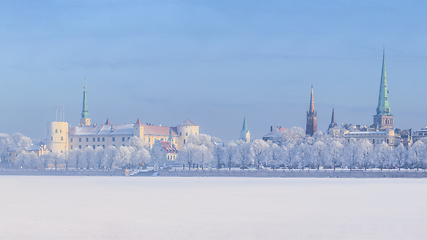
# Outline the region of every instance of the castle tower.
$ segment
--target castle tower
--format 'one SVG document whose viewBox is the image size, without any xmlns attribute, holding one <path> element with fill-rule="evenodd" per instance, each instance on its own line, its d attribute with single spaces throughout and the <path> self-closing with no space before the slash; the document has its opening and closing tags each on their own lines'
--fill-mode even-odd
<svg viewBox="0 0 427 240">
<path fill-rule="evenodd" d="M 245 116 L 244 118 L 243 125 L 242 129 L 240 133 L 240 139 L 238 140 L 242 140 L 246 142 L 250 142 L 250 133 L 247 126 Z"/>
<path fill-rule="evenodd" d="M 85 126 L 90 125 L 90 120 L 88 111 L 87 102 L 87 97 L 86 84 L 84 85 L 83 98 L 83 107 L 81 115 L 82 118 L 80 120 L 80 125 L 84 125 Z"/>
<path fill-rule="evenodd" d="M 177 149 L 178 150 L 182 149 L 184 145 L 188 142 L 188 137 L 193 134 L 195 135 L 199 134 L 199 126 L 196 124 L 187 119 L 186 121 L 185 121 L 179 125 L 177 127 L 178 140 Z"/>
<path fill-rule="evenodd" d="M 58 153 L 62 153 L 66 150 L 68 150 L 68 123 L 66 122 L 60 122 L 54 121 L 56 122 L 48 122 L 47 125 L 47 132 L 46 147 L 52 152 Z"/>
<path fill-rule="evenodd" d="M 144 127 L 141 122 L 139 118 L 138 118 L 136 122 L 133 127 L 133 131 L 134 131 L 133 135 L 140 138 L 143 138 L 144 132 Z"/>
<path fill-rule="evenodd" d="M 311 95 L 310 102 L 309 111 L 307 111 L 307 115 L 306 134 L 312 136 L 317 130 L 317 113 L 314 108 L 314 99 L 313 90 L 313 86 L 311 86 Z"/>
<path fill-rule="evenodd" d="M 378 105 L 376 109 L 376 115 L 374 115 L 374 126 L 378 129 L 382 130 L 387 129 L 393 129 L 394 120 L 389 105 L 388 92 L 389 94 L 387 83 L 386 71 L 385 62 L 385 50 L 383 50 L 383 58 L 381 78 L 380 85 L 378 103 Z"/>
</svg>

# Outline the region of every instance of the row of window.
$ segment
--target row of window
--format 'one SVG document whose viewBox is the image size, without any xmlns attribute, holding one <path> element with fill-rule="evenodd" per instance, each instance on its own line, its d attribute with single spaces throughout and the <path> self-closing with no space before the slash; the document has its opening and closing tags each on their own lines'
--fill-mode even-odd
<svg viewBox="0 0 427 240">
<path fill-rule="evenodd" d="M 92 145 L 92 148 L 95 149 L 96 147 L 100 147 L 102 145 L 99 145 L 95 146 L 97 145 Z M 73 149 L 73 145 L 71 145 L 70 147 L 71 151 Z M 82 145 L 79 145 L 79 149 L 82 149 Z M 102 146 L 105 150 L 105 145 L 103 145 Z M 86 145 L 86 148 L 90 146 L 88 145 Z M 126 146 L 124 144 L 121 146 Z M 114 147 L 115 147 L 115 145 L 111 145 Z"/>
<path fill-rule="evenodd" d="M 96 139 L 98 143 L 99 141 L 100 143 L 101 139 L 100 137 L 97 138 L 93 137 L 92 140 L 92 142 L 96 142 Z M 86 142 L 89 142 L 89 139 L 91 138 L 87 137 L 85 138 Z M 126 137 L 122 137 L 122 141 L 123 143 L 126 139 Z M 116 139 L 115 137 L 112 137 L 112 140 L 113 142 L 117 140 Z M 102 142 L 105 142 L 105 137 L 102 137 Z M 79 138 L 79 142 L 82 142 L 82 138 Z M 70 142 L 73 142 L 73 138 L 72 139 L 71 137 Z M 131 139 L 129 138 L 131 137 L 127 137 L 127 140 Z"/>
<path fill-rule="evenodd" d="M 61 135 L 61 141 L 63 141 L 63 137 Z M 51 141 L 53 141 L 53 137 L 51 137 Z"/>
</svg>

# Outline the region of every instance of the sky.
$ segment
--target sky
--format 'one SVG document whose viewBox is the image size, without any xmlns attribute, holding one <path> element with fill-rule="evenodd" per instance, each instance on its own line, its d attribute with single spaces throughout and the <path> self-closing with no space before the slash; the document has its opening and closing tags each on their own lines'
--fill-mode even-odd
<svg viewBox="0 0 427 240">
<path fill-rule="evenodd" d="M 0 1 L 0 112 L 0 133 L 19 132 L 32 138 L 46 139 L 46 122 L 55 121 L 55 106 L 65 106 L 65 120 L 72 126 L 78 125 L 82 108 L 82 91 L 86 81 L 88 96 L 88 105 L 91 122 L 101 124 L 108 118 L 112 124 L 133 123 L 139 118 L 144 123 L 166 126 L 176 126 L 188 118 L 200 126 L 200 132 L 218 137 L 225 141 L 238 139 L 245 115 L 252 138 L 260 138 L 269 132 L 270 126 L 295 127 L 305 128 L 307 111 L 309 106 L 311 83 L 314 87 L 315 108 L 318 113 L 318 131 L 326 132 L 334 105 L 338 125 L 344 123 L 372 125 L 377 104 L 381 73 L 382 55 L 384 45 L 391 112 L 395 120 L 394 127 L 417 130 L 427 126 L 427 99 L 424 69 L 427 65 L 427 51 L 425 45 L 427 34 L 425 29 L 427 1 L 253 1 L 249 0 L 217 1 L 128 1 L 18 1 Z"/>
</svg>

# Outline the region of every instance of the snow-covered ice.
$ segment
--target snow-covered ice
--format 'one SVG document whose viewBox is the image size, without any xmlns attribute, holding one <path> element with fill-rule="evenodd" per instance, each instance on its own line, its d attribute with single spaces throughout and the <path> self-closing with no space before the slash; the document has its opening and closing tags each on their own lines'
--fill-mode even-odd
<svg viewBox="0 0 427 240">
<path fill-rule="evenodd" d="M 97 177 L 52 177 L 0 176 L 0 229 L 1 239 L 426 239 L 425 225 L 427 221 L 427 179 L 306 179 L 264 178 L 165 178 Z"/>
</svg>

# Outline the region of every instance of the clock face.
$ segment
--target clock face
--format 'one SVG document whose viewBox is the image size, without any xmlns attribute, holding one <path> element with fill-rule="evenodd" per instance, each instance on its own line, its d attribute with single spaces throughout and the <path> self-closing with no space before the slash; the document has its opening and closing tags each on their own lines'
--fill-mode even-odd
<svg viewBox="0 0 427 240">
<path fill-rule="evenodd" d="M 386 112 L 389 113 L 389 108 L 386 108 Z"/>
</svg>

